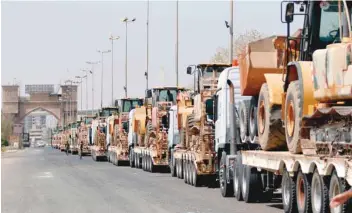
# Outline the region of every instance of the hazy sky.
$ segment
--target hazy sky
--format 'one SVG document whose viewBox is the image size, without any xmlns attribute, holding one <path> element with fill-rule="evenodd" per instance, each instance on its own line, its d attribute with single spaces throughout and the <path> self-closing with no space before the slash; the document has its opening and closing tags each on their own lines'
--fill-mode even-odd
<svg viewBox="0 0 352 213">
<path fill-rule="evenodd" d="M 2 59 L 2 84 L 12 83 L 14 78 L 21 84 L 23 93 L 25 84 L 53 84 L 57 85 L 77 75 L 83 75 L 80 68 L 92 68 L 84 62 L 89 60 L 100 61 L 102 56 L 95 51 L 99 49 L 111 49 L 111 44 L 108 39 L 110 32 L 122 38 L 114 42 L 114 93 L 115 99 L 124 95 L 125 33 L 125 26 L 121 21 L 122 17 L 136 18 L 136 22 L 128 25 L 128 96 L 143 96 L 145 88 L 146 52 L 146 1 L 78 2 L 70 1 L 58 2 L 2 2 L 1 14 L 2 22 Z M 181 85 L 186 86 L 191 84 L 192 78 L 186 74 L 186 65 L 208 62 L 218 47 L 227 47 L 229 39 L 228 29 L 225 27 L 224 20 L 229 20 L 230 9 L 228 1 L 179 1 L 179 80 Z M 175 85 L 175 62 L 176 2 L 170 1 L 150 1 L 149 86 L 166 85 Z M 285 36 L 286 26 L 280 22 L 280 1 L 235 1 L 234 6 L 234 33 L 255 29 L 267 35 L 280 34 Z M 104 105 L 111 104 L 111 53 L 104 56 Z M 95 66 L 94 82 L 95 86 L 95 109 L 100 105 L 101 64 Z M 88 79 L 89 95 L 89 109 L 91 106 L 91 74 Z M 293 28 L 300 26 L 302 22 L 296 21 Z M 84 92 L 83 108 L 85 108 L 85 90 Z"/>
</svg>

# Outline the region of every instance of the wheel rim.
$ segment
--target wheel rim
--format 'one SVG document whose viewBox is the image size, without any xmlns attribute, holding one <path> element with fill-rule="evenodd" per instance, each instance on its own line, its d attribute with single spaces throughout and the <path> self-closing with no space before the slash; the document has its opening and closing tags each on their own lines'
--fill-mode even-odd
<svg viewBox="0 0 352 213">
<path fill-rule="evenodd" d="M 297 182 L 298 183 L 297 186 L 297 202 L 299 207 L 303 209 L 305 202 L 305 196 L 304 181 L 302 177 L 300 177 Z"/>
<path fill-rule="evenodd" d="M 265 129 L 265 105 L 264 101 L 261 101 L 259 106 L 259 110 L 258 123 L 259 131 L 262 135 L 264 133 Z"/>
<path fill-rule="evenodd" d="M 225 181 L 224 178 L 224 174 L 225 176 L 224 172 L 225 174 L 224 167 L 223 167 L 221 168 L 220 168 L 219 172 L 219 176 L 220 186 L 223 191 L 224 187 Z"/>
<path fill-rule="evenodd" d="M 331 196 L 331 198 L 336 196 L 340 194 L 341 192 L 341 190 L 337 182 L 335 181 L 334 180 L 333 184 Z M 342 212 L 342 205 L 338 206 L 334 208 L 331 208 L 331 213 L 338 213 Z"/>
<path fill-rule="evenodd" d="M 287 183 L 285 184 L 284 184 L 283 188 L 283 192 L 282 192 L 284 204 L 287 206 L 289 203 L 291 199 L 290 196 L 291 198 L 290 188 L 290 184 L 287 182 L 289 182 L 288 177 L 285 177 L 285 179 L 284 183 Z"/>
<path fill-rule="evenodd" d="M 322 193 L 321 186 L 320 182 L 319 177 L 314 177 L 312 187 L 312 205 L 315 212 L 321 212 L 322 206 L 321 199 L 322 201 Z"/>
<path fill-rule="evenodd" d="M 286 118 L 286 126 L 287 132 L 290 137 L 294 136 L 293 135 L 295 124 L 295 118 L 294 105 L 293 101 L 290 101 L 290 102 L 287 109 Z"/>
</svg>

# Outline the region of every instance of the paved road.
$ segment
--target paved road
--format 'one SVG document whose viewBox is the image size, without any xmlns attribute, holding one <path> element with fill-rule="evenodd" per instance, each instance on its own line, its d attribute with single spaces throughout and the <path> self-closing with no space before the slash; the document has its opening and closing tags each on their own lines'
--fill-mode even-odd
<svg viewBox="0 0 352 213">
<path fill-rule="evenodd" d="M 237 201 L 233 198 L 222 198 L 218 189 L 212 189 L 204 187 L 195 188 L 185 184 L 179 179 L 171 178 L 169 174 L 154 174 L 127 167 L 117 167 L 105 162 L 94 162 L 89 156 L 79 160 L 78 156 L 66 155 L 59 151 L 47 147 L 43 148 L 30 148 L 13 153 L 6 153 L 2 154 L 1 168 L 2 172 L 2 197 L 1 201 L 2 211 L 8 213 L 13 212 L 20 213 L 31 212 L 35 213 L 64 212 L 78 212 L 87 213 L 91 212 L 138 213 L 235 213 L 249 212 L 274 213 L 283 212 L 280 203 L 269 203 L 247 204 Z"/>
</svg>

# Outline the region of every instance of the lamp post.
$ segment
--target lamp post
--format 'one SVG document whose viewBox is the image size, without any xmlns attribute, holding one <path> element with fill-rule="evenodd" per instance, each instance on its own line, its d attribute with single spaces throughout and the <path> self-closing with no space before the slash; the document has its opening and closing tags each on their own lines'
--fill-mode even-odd
<svg viewBox="0 0 352 213">
<path fill-rule="evenodd" d="M 113 63 L 114 59 L 113 54 L 113 49 L 114 51 L 113 46 L 114 40 L 117 40 L 121 37 L 117 36 L 116 37 L 111 34 L 110 35 L 109 40 L 111 40 L 111 45 L 112 61 L 111 76 L 111 86 L 112 94 L 111 92 L 112 105 L 114 104 L 113 93 L 114 89 L 113 86 L 114 84 L 113 85 L 114 80 L 113 75 Z"/>
<path fill-rule="evenodd" d="M 87 61 L 86 63 L 91 65 L 92 67 L 91 71 L 90 69 L 90 74 L 92 74 L 92 112 L 91 110 L 93 116 L 94 112 L 94 65 L 99 64 L 97 63 L 101 63 L 98 61 L 94 61 L 96 62 L 91 61 Z M 87 111 L 88 109 L 88 101 L 87 102 Z M 87 98 L 88 99 L 88 95 Z"/>
<path fill-rule="evenodd" d="M 230 0 L 230 25 L 227 20 L 226 22 L 225 20 L 225 26 L 229 29 L 230 37 L 230 52 L 229 57 L 230 57 L 229 61 L 230 59 L 230 64 L 232 63 L 233 57 L 233 0 Z"/>
<path fill-rule="evenodd" d="M 83 100 L 82 102 L 83 98 L 83 91 L 82 93 L 83 89 L 82 83 L 84 78 L 87 78 L 87 75 L 84 76 L 74 76 L 79 79 L 80 79 L 79 84 L 80 84 L 81 96 L 81 105 L 80 103 L 81 107 L 81 113 L 83 110 Z M 86 86 L 86 90 L 87 92 L 87 88 Z M 87 83 L 86 84 L 87 86 Z"/>
<path fill-rule="evenodd" d="M 98 53 L 101 53 L 101 62 L 102 66 L 101 70 L 102 68 L 101 73 L 101 109 L 103 106 L 103 55 L 107 53 L 109 53 L 112 51 L 110 50 L 102 50 L 104 51 L 100 50 L 97 50 Z"/>
<path fill-rule="evenodd" d="M 176 3 L 176 52 L 175 63 L 176 79 L 176 86 L 180 85 L 179 84 L 178 79 L 178 55 L 179 43 L 178 38 L 179 40 L 179 34 L 178 30 L 179 32 L 178 25 L 179 25 L 178 22 L 178 9 L 179 1 L 177 0 Z"/>
<path fill-rule="evenodd" d="M 127 61 L 128 55 L 127 57 L 128 43 L 128 23 L 131 23 L 136 21 L 136 18 L 134 18 L 131 20 L 130 20 L 126 17 L 122 19 L 122 22 L 126 23 L 125 24 L 126 29 L 125 36 L 126 37 L 125 44 L 125 84 L 124 88 L 125 92 L 125 96 L 127 99 Z"/>
<path fill-rule="evenodd" d="M 147 0 L 147 19 L 146 23 L 147 27 L 147 45 L 146 52 L 147 50 L 146 57 L 146 70 L 145 74 L 146 80 L 146 89 L 148 89 L 148 82 L 149 66 L 149 6 L 150 2 L 151 1 Z"/>
</svg>

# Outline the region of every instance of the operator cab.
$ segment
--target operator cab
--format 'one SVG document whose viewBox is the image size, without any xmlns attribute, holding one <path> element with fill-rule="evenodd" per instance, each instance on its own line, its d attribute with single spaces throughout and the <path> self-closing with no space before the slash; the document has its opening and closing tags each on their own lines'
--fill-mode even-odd
<svg viewBox="0 0 352 213">
<path fill-rule="evenodd" d="M 233 66 L 230 64 L 200 64 L 196 65 L 192 65 L 187 67 L 187 74 L 192 75 L 193 73 L 194 77 L 194 91 L 196 94 L 199 93 L 204 90 L 208 90 L 212 88 L 216 88 L 217 84 L 217 80 L 223 70 L 227 68 Z"/>
<path fill-rule="evenodd" d="M 118 114 L 119 110 L 118 107 L 106 107 L 102 108 L 99 112 L 99 117 L 104 118 L 106 118 L 113 115 L 114 114 Z"/>
<path fill-rule="evenodd" d="M 117 100 L 116 99 L 115 106 L 118 107 L 120 110 L 120 112 L 125 113 L 129 113 L 130 111 L 138 106 L 142 106 L 143 104 L 143 99 L 139 98 L 125 98 Z"/>
<path fill-rule="evenodd" d="M 185 90 L 184 88 L 178 87 L 160 87 L 156 88 L 150 89 L 146 91 L 146 103 L 155 106 L 159 103 L 163 103 L 161 104 L 164 105 L 166 104 L 166 108 L 168 108 L 168 110 L 171 106 L 176 104 L 176 100 L 178 93 Z"/>
<path fill-rule="evenodd" d="M 325 49 L 327 45 L 334 43 L 340 43 L 342 37 L 349 37 L 348 22 L 346 15 L 346 10 L 343 1 L 295 1 L 295 3 L 299 5 L 299 12 L 295 12 L 295 5 L 292 1 L 286 4 L 286 12 L 282 21 L 283 23 L 287 23 L 287 33 L 288 41 L 294 44 L 287 46 L 292 47 L 287 51 L 291 57 L 288 61 L 296 61 L 292 59 L 292 48 L 299 52 L 299 57 L 293 57 L 303 61 L 312 61 L 312 55 L 315 50 L 320 49 Z M 290 23 L 293 22 L 295 15 L 304 15 L 304 23 L 302 33 L 296 37 L 290 37 Z M 348 16 L 351 17 L 352 5 L 352 1 L 345 1 L 348 9 Z M 341 18 L 341 25 L 340 27 L 339 18 Z M 339 13 L 339 4 L 340 8 L 341 13 Z"/>
</svg>

